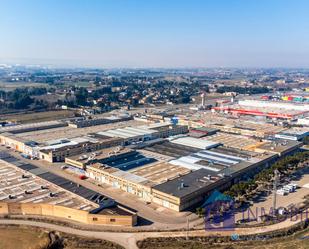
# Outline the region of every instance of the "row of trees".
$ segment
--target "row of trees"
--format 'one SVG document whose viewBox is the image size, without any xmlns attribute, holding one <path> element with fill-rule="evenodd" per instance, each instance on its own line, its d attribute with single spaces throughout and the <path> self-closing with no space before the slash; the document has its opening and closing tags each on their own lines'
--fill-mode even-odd
<svg viewBox="0 0 309 249">
<path fill-rule="evenodd" d="M 228 195 L 235 198 L 235 200 L 240 200 L 244 195 L 248 196 L 256 190 L 259 185 L 268 185 L 272 182 L 274 175 L 275 170 L 279 171 L 281 175 L 287 175 L 290 170 L 294 170 L 303 163 L 309 160 L 309 152 L 298 152 L 293 155 L 280 159 L 269 168 L 263 170 L 259 173 L 252 179 L 246 181 L 242 181 L 238 183 L 233 185 L 230 189 L 224 192 L 224 194 Z M 200 207 L 196 209 L 196 213 L 201 217 L 205 214 L 205 209 Z M 239 201 L 238 204 L 242 204 Z M 237 205 L 240 206 L 242 205 Z"/>
<path fill-rule="evenodd" d="M 24 109 L 28 108 L 32 104 L 40 106 L 43 104 L 43 101 L 36 100 L 31 96 L 38 96 L 43 95 L 47 93 L 47 89 L 45 88 L 18 88 L 12 91 L 4 91 L 0 90 L 0 98 L 1 100 L 0 104 L 0 108 L 13 109 Z"/>
<path fill-rule="evenodd" d="M 273 180 L 275 170 L 279 171 L 281 175 L 286 175 L 289 170 L 295 170 L 299 164 L 309 160 L 309 152 L 298 152 L 293 155 L 280 159 L 269 168 L 263 170 L 254 177 L 253 179 L 235 184 L 227 191 L 224 193 L 233 197 L 240 197 L 251 192 L 256 189 L 259 184 L 268 184 Z"/>
<path fill-rule="evenodd" d="M 237 206 L 241 206 L 242 202 L 245 201 L 243 197 L 246 196 L 247 198 L 254 193 L 259 186 L 269 186 L 272 182 L 274 178 L 275 170 L 279 171 L 281 176 L 287 175 L 294 171 L 305 162 L 309 160 L 309 152 L 307 151 L 305 152 L 300 152 L 293 154 L 295 155 L 288 156 L 279 160 L 275 163 L 269 168 L 263 170 L 259 173 L 252 179 L 246 181 L 242 181 L 238 183 L 233 185 L 230 189 L 224 192 L 224 194 L 228 195 L 234 198 L 237 204 Z M 203 216 L 205 212 L 204 208 L 200 207 L 196 209 L 196 212 L 199 216 Z"/>
<path fill-rule="evenodd" d="M 241 94 L 257 94 L 266 93 L 270 92 L 270 89 L 266 87 L 249 87 L 231 86 L 222 86 L 216 89 L 218 93 L 231 92 L 235 92 Z"/>
</svg>

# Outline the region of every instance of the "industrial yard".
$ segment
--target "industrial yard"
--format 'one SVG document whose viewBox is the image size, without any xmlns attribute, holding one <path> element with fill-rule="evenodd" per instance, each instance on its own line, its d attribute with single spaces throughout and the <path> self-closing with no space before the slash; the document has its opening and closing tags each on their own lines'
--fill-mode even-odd
<svg viewBox="0 0 309 249">
<path fill-rule="evenodd" d="M 79 118 L 0 127 L 0 142 L 5 150 L 20 154 L 26 160 L 35 160 L 35 167 L 24 163 L 20 165 L 4 153 L 0 159 L 5 160 L 28 173 L 40 177 L 54 186 L 59 186 L 84 198 L 89 205 L 79 203 L 76 198 L 69 198 L 59 190 L 58 198 L 47 196 L 45 200 L 39 193 L 44 192 L 49 193 L 57 190 L 37 190 L 30 184 L 25 186 L 32 193 L 31 198 L 23 187 L 13 188 L 13 192 L 3 192 L 3 199 L 8 203 L 12 202 L 51 203 L 55 205 L 62 205 L 76 209 L 93 210 L 99 202 L 105 203 L 114 202 L 119 208 L 114 207 L 115 213 L 127 215 L 126 211 L 121 212 L 121 206 L 140 209 L 145 205 L 155 212 L 170 213 L 187 212 L 199 206 L 215 190 L 224 191 L 243 179 L 248 179 L 282 158 L 301 150 L 303 139 L 309 135 L 309 128 L 305 126 L 294 126 L 298 121 L 283 117 L 257 116 L 238 113 L 230 113 L 223 110 L 193 111 L 189 108 L 182 105 L 182 114 L 177 116 L 172 108 L 165 114 L 155 114 L 155 109 L 149 114 L 132 114 L 114 111 L 112 115 L 102 115 Z M 79 189 L 84 187 L 70 181 L 66 183 L 49 175 L 48 170 L 39 167 L 44 161 L 65 177 L 69 174 L 102 187 L 102 191 L 108 193 L 115 192 L 116 200 L 103 196 L 102 201 L 92 190 L 87 194 Z M 141 203 L 131 206 L 123 198 L 117 203 L 117 192 L 128 199 L 132 196 Z M 224 101 L 225 106 L 250 105 L 251 101 L 241 100 L 237 103 Z M 3 167 L 4 178 L 8 174 L 18 178 L 22 173 L 14 173 Z M 289 103 L 288 108 L 280 107 L 284 112 L 289 112 L 293 103 Z M 110 208 L 107 204 L 100 212 L 104 214 Z M 253 100 L 262 103 L 270 100 Z M 299 103 L 294 107 L 297 111 Z M 130 224 L 138 224 L 134 221 Z"/>
</svg>

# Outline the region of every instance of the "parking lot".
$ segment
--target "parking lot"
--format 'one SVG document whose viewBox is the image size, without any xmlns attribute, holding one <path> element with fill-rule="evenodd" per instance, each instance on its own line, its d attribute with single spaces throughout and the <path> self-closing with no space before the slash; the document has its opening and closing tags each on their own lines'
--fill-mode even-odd
<svg viewBox="0 0 309 249">
<path fill-rule="evenodd" d="M 25 163 L 5 152 L 0 152 L 0 159 L 3 160 L 1 166 L 0 164 L 0 169 L 6 171 L 4 170 L 9 164 L 13 164 L 11 165 L 12 171 L 21 172 L 16 174 L 21 176 L 26 173 L 29 173 L 29 177 L 34 178 L 35 176 L 36 181 L 41 182 L 45 182 L 45 185 L 56 186 L 61 187 L 58 189 L 62 189 L 62 191 L 67 193 L 71 192 L 74 196 L 76 195 L 80 197 L 81 201 L 88 202 L 88 201 L 92 202 L 93 207 L 96 207 L 96 203 L 101 200 L 108 201 L 108 198 L 91 190 L 80 185 L 70 181 L 62 177 L 49 172 L 30 163 Z M 1 170 L 0 172 L 0 178 L 1 176 Z M 52 204 L 58 204 L 57 202 Z M 2 180 L 5 181 L 5 179 Z"/>
<path fill-rule="evenodd" d="M 309 170 L 305 170 L 302 172 L 298 172 L 295 176 L 291 177 L 291 182 L 296 183 L 298 187 L 296 191 L 283 196 L 278 194 L 276 196 L 276 208 L 280 208 L 280 207 L 288 209 L 295 207 L 295 208 L 300 207 L 305 200 L 304 197 L 309 194 L 309 188 L 307 187 L 309 182 Z M 271 195 L 266 196 L 262 196 L 255 200 L 250 208 L 250 209 L 255 215 L 257 210 L 260 215 L 263 209 L 264 209 L 267 215 L 273 206 L 273 193 L 269 194 Z M 248 210 L 244 212 L 236 214 L 236 220 L 247 219 L 248 217 Z M 280 186 L 285 184 L 288 182 L 280 183 Z M 249 217 L 252 218 L 252 213 Z"/>
<path fill-rule="evenodd" d="M 64 206 L 76 209 L 87 210 L 85 211 L 91 210 L 97 207 L 97 205 L 65 190 L 43 179 L 36 177 L 36 175 L 40 175 L 42 170 L 35 168 L 36 167 L 29 164 L 22 164 L 18 161 L 14 161 L 11 157 L 3 158 L 3 155 L 1 155 L 3 159 L 7 159 L 10 163 L 0 159 L 0 201 L 10 202 L 31 203 L 45 203 Z"/>
</svg>

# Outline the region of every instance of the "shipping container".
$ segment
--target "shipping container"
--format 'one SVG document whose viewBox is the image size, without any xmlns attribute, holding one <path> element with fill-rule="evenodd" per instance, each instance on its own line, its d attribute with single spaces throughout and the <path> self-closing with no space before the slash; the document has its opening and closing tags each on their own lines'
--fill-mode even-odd
<svg viewBox="0 0 309 249">
<path fill-rule="evenodd" d="M 293 100 L 293 101 L 302 102 L 303 100 L 303 98 L 299 96 L 298 97 L 294 97 Z"/>
</svg>

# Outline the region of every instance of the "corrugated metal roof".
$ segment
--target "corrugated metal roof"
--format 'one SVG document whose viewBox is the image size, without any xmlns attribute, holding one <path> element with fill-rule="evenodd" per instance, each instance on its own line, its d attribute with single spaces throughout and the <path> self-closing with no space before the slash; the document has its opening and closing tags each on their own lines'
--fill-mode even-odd
<svg viewBox="0 0 309 249">
<path fill-rule="evenodd" d="M 226 154 L 216 152 L 209 150 L 203 150 L 205 151 L 200 151 L 200 153 L 202 153 L 218 156 L 223 157 L 229 159 L 240 161 L 244 161 L 245 159 L 240 157 Z"/>
<path fill-rule="evenodd" d="M 109 131 L 99 132 L 98 134 L 111 137 L 115 137 L 126 138 L 128 137 L 128 135 L 123 133 L 124 132 L 120 132 L 116 130 L 107 130 Z"/>
<path fill-rule="evenodd" d="M 129 138 L 139 136 L 148 135 L 154 133 L 155 131 L 150 130 L 131 127 L 125 127 L 127 128 L 122 128 L 110 130 L 102 132 L 99 132 L 98 134 L 106 136 L 114 137 Z"/>
<path fill-rule="evenodd" d="M 170 141 L 170 142 L 183 145 L 192 147 L 197 148 L 204 149 L 208 149 L 219 146 L 221 144 L 219 143 L 202 139 L 195 138 L 191 137 L 181 137 Z"/>
<path fill-rule="evenodd" d="M 203 165 L 201 165 L 194 163 L 194 160 L 190 161 L 191 159 L 187 157 L 184 157 L 174 160 L 168 162 L 174 165 L 181 166 L 182 166 L 191 170 L 207 169 L 208 170 L 215 172 L 219 172 L 220 170 L 220 169 L 209 166 Z"/>
<path fill-rule="evenodd" d="M 77 138 L 73 138 L 70 140 L 77 143 L 92 142 L 98 142 L 98 140 L 90 137 L 75 137 Z"/>
<path fill-rule="evenodd" d="M 72 145 L 77 145 L 78 143 L 71 141 L 67 143 L 58 144 L 49 146 L 41 147 L 40 146 L 40 150 L 47 150 L 56 149 L 67 146 Z"/>
<path fill-rule="evenodd" d="M 118 170 L 120 171 L 117 171 L 111 174 L 117 177 L 119 177 L 128 181 L 136 183 L 140 183 L 146 181 L 147 181 L 147 179 L 143 177 L 137 175 L 124 171 Z"/>
<path fill-rule="evenodd" d="M 61 124 L 63 123 L 59 121 L 43 121 L 45 122 L 41 122 L 25 124 L 14 125 L 10 126 L 0 127 L 0 132 L 11 131 L 11 130 L 22 129 L 38 127 L 45 126 Z"/>
<path fill-rule="evenodd" d="M 139 127 L 129 127 L 123 128 L 127 131 L 130 131 L 139 133 L 140 134 L 151 134 L 155 132 L 155 131 L 148 129 L 146 129 L 142 127 L 138 126 Z"/>
<path fill-rule="evenodd" d="M 162 123 L 154 123 L 146 125 L 140 126 L 138 127 L 149 129 L 153 129 L 162 127 L 169 126 L 172 124 L 168 122 L 164 122 Z"/>
<path fill-rule="evenodd" d="M 196 155 L 206 160 L 210 161 L 223 162 L 229 164 L 234 164 L 239 163 L 239 161 L 228 159 L 218 156 L 209 155 L 201 153 L 197 153 L 194 155 Z"/>
</svg>

